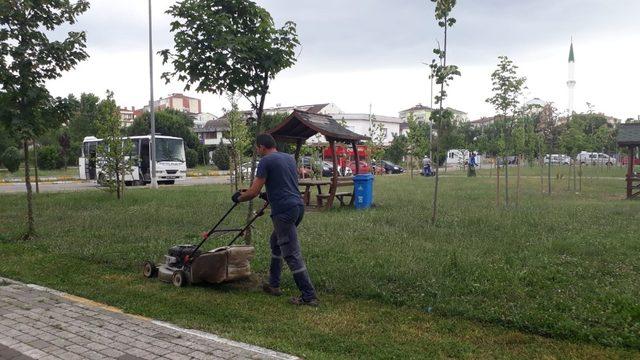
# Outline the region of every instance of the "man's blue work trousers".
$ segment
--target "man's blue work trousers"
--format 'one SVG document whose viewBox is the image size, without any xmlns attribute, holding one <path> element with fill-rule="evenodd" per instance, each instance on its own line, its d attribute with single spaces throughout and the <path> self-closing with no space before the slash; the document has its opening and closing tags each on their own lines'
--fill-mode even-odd
<svg viewBox="0 0 640 360">
<path fill-rule="evenodd" d="M 272 216 L 272 221 L 274 226 L 274 230 L 270 239 L 270 243 L 272 255 L 271 260 L 269 286 L 279 288 L 282 264 L 282 260 L 286 261 L 289 268 L 293 275 L 294 280 L 298 288 L 301 292 L 304 300 L 309 300 L 317 298 L 315 290 L 312 284 L 303 258 L 301 253 L 300 244 L 297 235 L 297 227 L 302 221 L 304 214 L 304 205 L 299 205 L 292 208 L 283 213 Z"/>
</svg>

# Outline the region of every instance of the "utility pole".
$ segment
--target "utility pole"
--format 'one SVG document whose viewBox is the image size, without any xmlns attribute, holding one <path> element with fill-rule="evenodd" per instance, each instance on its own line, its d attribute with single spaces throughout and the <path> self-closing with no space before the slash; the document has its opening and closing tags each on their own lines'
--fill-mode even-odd
<svg viewBox="0 0 640 360">
<path fill-rule="evenodd" d="M 155 122 L 154 103 L 153 80 L 153 57 L 152 34 L 152 13 L 151 0 L 149 0 L 149 52 L 150 74 L 150 113 L 151 135 L 151 145 L 150 143 L 151 151 L 151 188 L 157 189 L 158 187 L 156 169 L 156 155 Z"/>
</svg>

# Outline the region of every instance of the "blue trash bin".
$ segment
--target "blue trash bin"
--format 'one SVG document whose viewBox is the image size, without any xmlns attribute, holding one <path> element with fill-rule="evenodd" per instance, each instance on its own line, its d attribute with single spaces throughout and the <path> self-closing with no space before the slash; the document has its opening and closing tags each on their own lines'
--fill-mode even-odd
<svg viewBox="0 0 640 360">
<path fill-rule="evenodd" d="M 373 186 L 374 176 L 371 174 L 360 174 L 354 176 L 354 195 L 355 201 L 354 201 L 356 209 L 366 209 L 372 206 L 373 200 Z"/>
</svg>

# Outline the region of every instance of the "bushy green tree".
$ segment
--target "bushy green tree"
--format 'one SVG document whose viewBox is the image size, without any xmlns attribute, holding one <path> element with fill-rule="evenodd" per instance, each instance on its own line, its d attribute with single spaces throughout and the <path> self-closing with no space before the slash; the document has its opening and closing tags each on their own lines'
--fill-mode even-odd
<svg viewBox="0 0 640 360">
<path fill-rule="evenodd" d="M 69 106 L 67 99 L 52 98 L 45 86 L 46 82 L 60 77 L 64 71 L 71 70 L 81 61 L 88 57 L 85 48 L 86 37 L 84 32 L 69 32 L 59 40 L 50 41 L 49 35 L 59 27 L 75 23 L 77 17 L 88 9 L 89 3 L 84 0 L 72 2 L 68 0 L 46 1 L 13 0 L 0 2 L 0 122 L 4 123 L 11 136 L 22 143 L 25 160 L 25 181 L 27 192 L 27 230 L 23 238 L 28 239 L 35 235 L 32 200 L 32 193 L 29 163 L 29 141 L 36 139 L 50 129 L 57 127 L 68 118 Z"/>
<path fill-rule="evenodd" d="M 47 145 L 38 148 L 38 166 L 40 169 L 47 170 L 60 169 L 65 165 L 60 153 L 60 149 L 54 145 Z"/>
<path fill-rule="evenodd" d="M 505 206 L 509 205 L 508 166 L 507 155 L 512 154 L 520 155 L 516 152 L 516 148 L 522 150 L 524 147 L 524 134 L 520 131 L 518 139 L 514 138 L 514 129 L 519 129 L 517 116 L 519 108 L 521 95 L 526 82 L 526 77 L 519 76 L 517 72 L 518 67 L 506 56 L 498 56 L 499 62 L 496 69 L 491 75 L 493 96 L 487 99 L 486 102 L 492 104 L 500 116 L 504 124 L 501 133 L 504 144 L 504 152 L 500 154 L 503 158 L 505 173 Z"/>
<path fill-rule="evenodd" d="M 407 154 L 407 148 L 408 144 L 407 137 L 403 135 L 394 135 L 392 141 L 390 145 L 386 150 L 386 155 L 387 159 L 394 163 L 400 163 Z"/>
<path fill-rule="evenodd" d="M 103 141 L 98 145 L 97 152 L 104 178 L 98 179 L 111 190 L 116 192 L 118 200 L 123 197 L 125 182 L 124 178 L 126 174 L 131 174 L 134 159 L 130 156 L 134 147 L 131 141 L 122 139 L 123 135 L 121 127 L 120 115 L 112 92 L 108 91 L 106 98 L 99 103 L 98 110 L 98 119 L 97 124 L 98 132 L 98 136 Z"/>
<path fill-rule="evenodd" d="M 98 105 L 100 101 L 99 97 L 92 93 L 82 93 L 79 100 L 73 95 L 69 95 L 67 99 L 72 106 L 73 111 L 69 124 L 69 133 L 72 142 L 81 143 L 86 136 L 95 136 L 97 133 Z"/>
<path fill-rule="evenodd" d="M 19 150 L 15 147 L 9 145 L 4 151 L 1 158 L 2 164 L 7 168 L 9 172 L 13 173 L 18 172 L 21 161 L 20 154 Z"/>
<path fill-rule="evenodd" d="M 174 78 L 186 83 L 186 90 L 194 86 L 197 92 L 209 93 L 238 93 L 250 103 L 255 113 L 257 132 L 261 132 L 264 107 L 271 80 L 281 71 L 294 65 L 296 61 L 295 49 L 299 44 L 295 22 L 286 22 L 282 28 L 276 28 L 269 12 L 250 0 L 183 0 L 171 6 L 167 12 L 175 19 L 171 24 L 171 30 L 174 34 L 174 50 L 167 49 L 160 52 L 164 64 L 171 63 L 174 70 L 162 75 L 167 82 Z M 253 150 L 250 180 L 253 181 L 257 153 Z M 247 218 L 251 217 L 254 203 L 250 201 Z M 250 233 L 247 232 L 246 242 L 250 243 Z"/>
<path fill-rule="evenodd" d="M 156 133 L 168 136 L 181 137 L 184 141 L 184 143 L 187 148 L 195 149 L 199 142 L 197 136 L 193 130 L 193 119 L 187 114 L 174 109 L 164 109 L 155 112 L 155 125 Z M 136 117 L 133 122 L 126 130 L 128 136 L 145 135 L 150 135 L 150 114 L 147 111 L 140 116 Z"/>
<path fill-rule="evenodd" d="M 213 161 L 216 166 L 219 170 L 229 170 L 230 166 L 230 156 L 228 147 L 221 142 L 213 153 Z"/>
<path fill-rule="evenodd" d="M 197 166 L 198 162 L 198 153 L 196 150 L 187 148 L 185 151 L 186 162 L 186 166 L 189 168 L 194 168 Z"/>
<path fill-rule="evenodd" d="M 251 138 L 249 133 L 249 129 L 247 125 L 247 120 L 238 109 L 237 101 L 234 95 L 229 96 L 229 101 L 231 105 L 231 109 L 225 114 L 229 125 L 229 130 L 224 137 L 229 140 L 229 152 L 234 183 L 234 190 L 237 191 L 239 187 L 242 176 L 241 164 L 243 163 L 242 159 L 244 153 L 250 150 L 251 144 Z"/>
</svg>

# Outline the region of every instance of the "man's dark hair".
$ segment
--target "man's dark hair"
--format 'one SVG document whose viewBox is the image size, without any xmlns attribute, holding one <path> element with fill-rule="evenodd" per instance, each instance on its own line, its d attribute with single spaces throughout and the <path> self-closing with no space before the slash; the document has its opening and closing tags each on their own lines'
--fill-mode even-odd
<svg viewBox="0 0 640 360">
<path fill-rule="evenodd" d="M 263 146 L 268 149 L 271 149 L 276 147 L 276 141 L 270 134 L 264 133 L 257 135 L 256 144 L 259 146 Z"/>
</svg>

